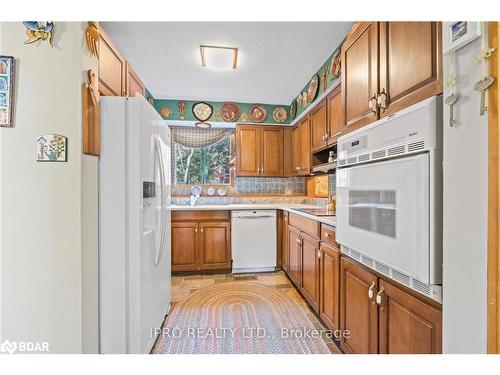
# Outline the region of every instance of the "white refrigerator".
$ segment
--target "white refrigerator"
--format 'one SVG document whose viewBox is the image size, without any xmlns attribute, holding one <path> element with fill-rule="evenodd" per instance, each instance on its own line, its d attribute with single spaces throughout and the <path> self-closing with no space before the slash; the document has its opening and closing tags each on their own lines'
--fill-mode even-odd
<svg viewBox="0 0 500 375">
<path fill-rule="evenodd" d="M 132 98 L 114 97 L 100 97 L 101 125 L 101 153 L 99 164 L 99 327 L 100 353 L 149 353 L 155 341 L 157 334 L 170 307 L 171 264 L 170 252 L 170 131 L 160 116 L 141 95 Z"/>
</svg>

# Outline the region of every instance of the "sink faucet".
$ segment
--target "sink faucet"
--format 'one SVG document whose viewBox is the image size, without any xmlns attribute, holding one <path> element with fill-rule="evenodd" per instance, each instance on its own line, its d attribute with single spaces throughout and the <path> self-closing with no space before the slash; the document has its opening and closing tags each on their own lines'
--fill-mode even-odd
<svg viewBox="0 0 500 375">
<path fill-rule="evenodd" d="M 196 202 L 200 196 L 200 194 L 195 194 L 197 195 L 190 195 L 190 205 L 193 206 L 194 206 Z"/>
</svg>

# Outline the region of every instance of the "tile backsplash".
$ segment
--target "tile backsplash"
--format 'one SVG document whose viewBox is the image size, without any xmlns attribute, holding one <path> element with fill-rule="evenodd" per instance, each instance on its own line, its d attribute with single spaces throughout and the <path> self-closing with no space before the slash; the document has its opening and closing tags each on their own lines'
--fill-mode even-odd
<svg viewBox="0 0 500 375">
<path fill-rule="evenodd" d="M 243 194 L 266 195 L 306 195 L 306 177 L 237 177 L 236 176 L 233 187 L 227 186 L 227 194 Z M 191 186 L 187 186 L 185 187 L 178 187 L 171 191 L 175 194 L 184 195 L 189 195 Z M 205 195 L 205 190 L 202 194 Z"/>
</svg>

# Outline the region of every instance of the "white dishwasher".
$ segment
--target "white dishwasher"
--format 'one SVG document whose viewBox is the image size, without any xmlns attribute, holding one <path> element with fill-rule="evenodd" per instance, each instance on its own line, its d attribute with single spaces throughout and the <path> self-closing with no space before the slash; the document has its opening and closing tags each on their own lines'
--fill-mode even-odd
<svg viewBox="0 0 500 375">
<path fill-rule="evenodd" d="M 232 269 L 233 273 L 258 272 L 274 271 L 276 267 L 277 251 L 277 237 L 276 210 L 239 210 L 237 211 L 232 211 L 231 232 L 232 255 L 233 261 Z"/>
</svg>

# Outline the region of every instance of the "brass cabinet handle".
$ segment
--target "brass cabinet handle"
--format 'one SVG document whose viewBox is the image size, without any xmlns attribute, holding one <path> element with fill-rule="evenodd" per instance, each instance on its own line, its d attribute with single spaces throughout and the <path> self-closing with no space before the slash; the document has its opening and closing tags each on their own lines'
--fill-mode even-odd
<svg viewBox="0 0 500 375">
<path fill-rule="evenodd" d="M 198 232 L 198 225 L 195 225 L 195 233 L 197 236 Z"/>
<path fill-rule="evenodd" d="M 383 285 L 377 294 L 376 297 L 376 301 L 377 305 L 383 307 L 382 305 L 384 292 L 385 291 Z"/>
<path fill-rule="evenodd" d="M 204 231 L 204 227 L 202 226 L 200 226 L 200 232 L 203 233 Z"/>
<path fill-rule="evenodd" d="M 378 114 L 377 105 L 377 95 L 375 92 L 372 97 L 370 99 L 368 104 L 369 108 L 374 116 L 375 116 Z"/>
<path fill-rule="evenodd" d="M 374 291 L 376 284 L 376 283 L 377 282 L 373 281 L 368 291 L 368 297 L 370 301 L 372 301 L 374 296 Z"/>
<path fill-rule="evenodd" d="M 321 259 L 322 253 L 322 248 L 320 248 L 317 253 L 317 257 Z"/>
<path fill-rule="evenodd" d="M 325 232 L 325 238 L 329 238 L 330 236 L 328 232 Z"/>
<path fill-rule="evenodd" d="M 385 91 L 385 89 L 384 87 L 377 97 L 377 104 L 380 109 L 381 107 L 382 113 L 387 109 L 387 95 Z"/>
</svg>

